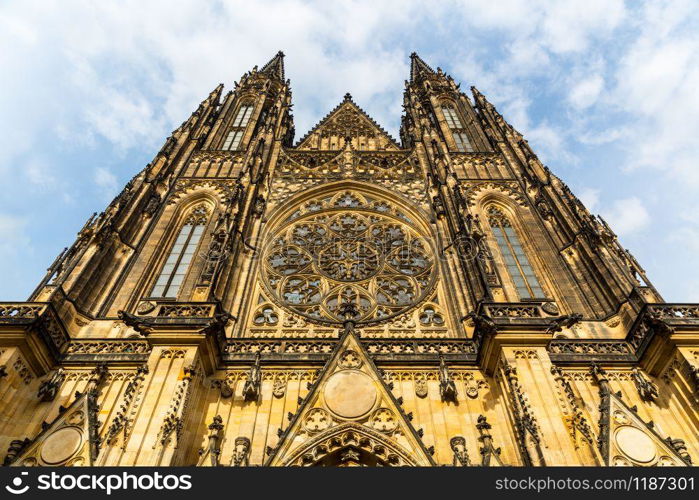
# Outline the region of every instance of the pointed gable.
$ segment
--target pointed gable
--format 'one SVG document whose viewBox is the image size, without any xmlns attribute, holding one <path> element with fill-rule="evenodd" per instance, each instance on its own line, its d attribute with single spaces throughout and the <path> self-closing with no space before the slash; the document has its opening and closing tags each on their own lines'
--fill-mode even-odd
<svg viewBox="0 0 699 500">
<path fill-rule="evenodd" d="M 327 115 L 308 133 L 297 143 L 297 149 L 306 150 L 338 150 L 343 149 L 347 137 L 351 138 L 351 146 L 358 150 L 397 150 L 401 148 L 396 141 L 362 109 L 353 101 L 350 94 L 346 94 L 343 101 Z"/>
<path fill-rule="evenodd" d="M 606 372 L 594 363 L 591 368 L 591 372 L 600 389 L 600 408 L 598 447 L 605 465 L 612 466 L 683 466 L 691 463 L 691 459 L 685 458 L 680 453 L 683 448 L 686 454 L 686 448 L 683 440 L 673 440 L 669 437 L 664 440 L 657 433 L 652 422 L 646 423 L 638 415 L 635 407 L 631 408 L 622 400 L 621 392 L 613 393 L 610 388 Z"/>
<path fill-rule="evenodd" d="M 419 435 L 384 381 L 373 362 L 351 330 L 344 336 L 287 428 L 282 434 L 276 448 L 270 451 L 266 466 L 357 465 L 400 466 L 406 465 L 423 466 L 434 465 L 431 453 L 425 448 Z"/>
<path fill-rule="evenodd" d="M 606 465 L 613 466 L 684 466 L 688 465 L 667 440 L 663 440 L 655 430 L 653 425 L 643 421 L 635 411 L 624 403 L 620 395 L 609 392 L 603 396 L 600 408 L 601 414 L 599 425 L 600 429 L 599 442 L 601 452 Z"/>
<path fill-rule="evenodd" d="M 89 388 L 85 393 L 76 393 L 76 399 L 69 407 L 62 409 L 60 415 L 50 424 L 44 424 L 41 432 L 32 440 L 25 441 L 17 451 L 17 458 L 12 461 L 12 466 L 94 466 L 99 450 L 100 442 L 97 432 L 99 425 L 98 419 L 97 392 Z"/>
</svg>

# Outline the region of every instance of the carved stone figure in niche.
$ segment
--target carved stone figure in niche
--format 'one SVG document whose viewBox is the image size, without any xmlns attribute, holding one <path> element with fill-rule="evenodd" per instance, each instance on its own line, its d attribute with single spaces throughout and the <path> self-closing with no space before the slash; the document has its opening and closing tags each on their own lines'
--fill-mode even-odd
<svg viewBox="0 0 699 500">
<path fill-rule="evenodd" d="M 243 390 L 244 401 L 257 401 L 260 395 L 261 383 L 261 373 L 260 364 L 261 360 L 260 353 L 257 353 L 254 364 L 250 369 Z"/>
<path fill-rule="evenodd" d="M 470 379 L 466 384 L 466 395 L 472 399 L 474 399 L 478 397 L 479 390 L 479 386 L 478 381 L 474 380 L 476 379 Z"/>
<path fill-rule="evenodd" d="M 225 399 L 226 398 L 230 398 L 233 394 L 233 390 L 229 383 L 227 379 L 221 379 L 218 384 L 220 391 L 221 397 Z"/>
<path fill-rule="evenodd" d="M 457 402 L 457 391 L 455 382 L 452 378 L 443 356 L 440 355 L 440 366 L 439 370 L 440 390 L 440 394 L 443 401 L 448 401 Z"/>
<path fill-rule="evenodd" d="M 212 422 L 208 427 L 210 432 L 208 438 L 208 449 L 211 465 L 215 467 L 220 465 L 219 461 L 221 452 L 220 448 L 222 437 L 222 431 L 224 427 L 222 417 L 218 415 L 213 418 Z M 203 454 L 204 450 L 200 450 L 200 454 Z"/>
<path fill-rule="evenodd" d="M 235 446 L 232 458 L 232 466 L 241 467 L 245 467 L 249 466 L 250 440 L 246 437 L 237 437 L 235 440 Z"/>
<path fill-rule="evenodd" d="M 420 378 L 415 380 L 415 391 L 416 395 L 420 398 L 425 398 L 428 394 L 428 389 L 427 382 L 424 378 Z"/>
<path fill-rule="evenodd" d="M 285 381 L 281 379 L 278 379 L 274 381 L 273 389 L 273 393 L 274 397 L 278 398 L 282 398 L 284 396 L 286 389 L 286 381 Z"/>
</svg>

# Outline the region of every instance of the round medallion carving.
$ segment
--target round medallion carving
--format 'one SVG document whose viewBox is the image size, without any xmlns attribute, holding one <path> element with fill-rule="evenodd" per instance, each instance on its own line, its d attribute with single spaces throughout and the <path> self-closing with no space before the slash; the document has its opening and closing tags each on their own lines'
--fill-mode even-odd
<svg viewBox="0 0 699 500">
<path fill-rule="evenodd" d="M 559 314 L 559 310 L 556 304 L 552 302 L 544 302 L 541 307 L 543 311 L 547 314 L 551 315 L 555 315 Z"/>
<path fill-rule="evenodd" d="M 139 315 L 147 314 L 153 311 L 157 305 L 155 302 L 151 301 L 144 301 L 139 304 L 136 311 Z"/>
<path fill-rule="evenodd" d="M 327 382 L 324 389 L 324 400 L 330 411 L 343 418 L 350 419 L 358 418 L 369 412 L 375 404 L 377 399 L 377 389 L 371 378 L 364 373 L 356 370 L 343 370 L 332 375 Z"/>
<path fill-rule="evenodd" d="M 54 432 L 47 437 L 42 445 L 40 454 L 41 458 L 46 464 L 55 465 L 63 463 L 75 454 L 80 448 L 83 441 L 82 432 L 77 427 L 64 427 Z"/>
<path fill-rule="evenodd" d="M 616 444 L 620 451 L 633 460 L 640 463 L 646 463 L 650 462 L 655 458 L 657 453 L 655 444 L 649 436 L 641 430 L 631 426 L 623 426 L 618 428 L 615 434 L 615 438 Z"/>
</svg>

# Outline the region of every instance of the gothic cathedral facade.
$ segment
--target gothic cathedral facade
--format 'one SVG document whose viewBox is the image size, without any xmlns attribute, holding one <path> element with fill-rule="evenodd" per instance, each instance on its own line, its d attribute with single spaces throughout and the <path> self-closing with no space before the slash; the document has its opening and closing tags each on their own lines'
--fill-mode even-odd
<svg viewBox="0 0 699 500">
<path fill-rule="evenodd" d="M 638 263 L 601 218 L 591 215 L 569 188 L 540 161 L 524 139 L 475 87 L 468 97 L 451 77 L 412 54 L 399 140 L 392 138 L 349 95 L 295 144 L 291 92 L 281 52 L 261 68 L 252 69 L 225 95 L 220 84 L 169 138 L 154 159 L 131 180 L 105 211 L 88 219 L 73 245 L 60 254 L 27 302 L 0 303 L 0 441 L 5 465 L 396 466 L 690 465 L 699 458 L 699 304 L 666 304 Z"/>
</svg>

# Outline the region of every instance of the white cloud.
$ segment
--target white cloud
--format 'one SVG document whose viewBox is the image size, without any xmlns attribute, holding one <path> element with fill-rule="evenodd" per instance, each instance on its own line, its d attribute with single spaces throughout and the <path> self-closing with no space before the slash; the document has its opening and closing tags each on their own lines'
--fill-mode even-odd
<svg viewBox="0 0 699 500">
<path fill-rule="evenodd" d="M 586 188 L 579 192 L 578 197 L 580 200 L 590 212 L 594 212 L 599 202 L 600 189 Z"/>
<path fill-rule="evenodd" d="M 97 167 L 95 171 L 94 177 L 94 181 L 96 185 L 100 188 L 104 195 L 108 197 L 115 194 L 118 189 L 117 179 L 115 175 L 105 168 L 101 167 Z"/>
<path fill-rule="evenodd" d="M 569 102 L 576 108 L 580 110 L 590 107 L 596 102 L 604 86 L 604 80 L 602 76 L 596 73 L 581 81 L 571 89 L 571 91 L 568 97 Z"/>
<path fill-rule="evenodd" d="M 589 1 L 565 2 L 547 2 L 543 23 L 543 37 L 550 50 L 556 53 L 579 52 L 588 48 L 592 38 L 602 37 L 612 32 L 623 20 L 626 14 L 623 0 L 587 0 Z"/>
<path fill-rule="evenodd" d="M 610 223 L 613 230 L 620 236 L 626 236 L 639 231 L 647 226 L 650 222 L 650 218 L 649 214 L 639 198 L 635 197 L 631 197 L 618 200 L 614 202 L 610 209 L 606 210 L 602 210 L 605 220 Z"/>
</svg>

